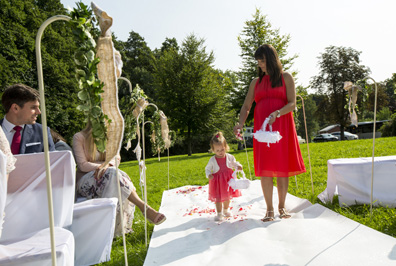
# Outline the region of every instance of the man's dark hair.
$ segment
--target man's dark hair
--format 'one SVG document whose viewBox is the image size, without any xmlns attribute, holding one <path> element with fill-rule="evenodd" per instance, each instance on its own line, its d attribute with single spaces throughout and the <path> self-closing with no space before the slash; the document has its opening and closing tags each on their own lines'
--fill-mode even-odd
<svg viewBox="0 0 396 266">
<path fill-rule="evenodd" d="M 11 107 L 13 103 L 15 103 L 22 108 L 26 102 L 34 101 L 38 100 L 39 102 L 39 92 L 36 90 L 26 85 L 22 84 L 17 84 L 7 87 L 2 96 L 2 104 L 7 114 Z"/>
</svg>

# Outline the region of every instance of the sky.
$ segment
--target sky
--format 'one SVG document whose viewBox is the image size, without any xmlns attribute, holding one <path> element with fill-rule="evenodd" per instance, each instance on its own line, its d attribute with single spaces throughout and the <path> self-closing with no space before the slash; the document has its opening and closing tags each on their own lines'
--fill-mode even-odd
<svg viewBox="0 0 396 266">
<path fill-rule="evenodd" d="M 261 14 L 266 15 L 268 20 L 274 29 L 279 29 L 281 35 L 289 34 L 291 38 L 288 50 L 288 56 L 298 55 L 291 70 L 298 72 L 296 81 L 297 85 L 308 86 L 312 77 L 319 74 L 318 58 L 330 45 L 337 46 L 350 47 L 361 53 L 360 58 L 362 64 L 370 68 L 371 72 L 370 76 L 377 82 L 390 78 L 396 71 L 396 0 L 334 0 L 330 1 L 308 0 L 203 0 L 196 1 L 187 0 L 95 0 L 95 4 L 114 18 L 111 30 L 119 40 L 126 41 L 131 31 L 136 32 L 143 37 L 148 45 L 152 50 L 161 47 L 166 38 L 176 38 L 180 46 L 186 37 L 192 33 L 198 37 L 204 39 L 207 51 L 213 51 L 215 58 L 214 67 L 223 70 L 231 70 L 238 71 L 242 65 L 237 37 L 241 34 L 246 21 L 251 20 L 257 7 L 261 10 Z M 76 0 L 60 0 L 65 7 L 76 7 Z M 91 1 L 83 0 L 85 4 L 90 5 Z"/>
</svg>

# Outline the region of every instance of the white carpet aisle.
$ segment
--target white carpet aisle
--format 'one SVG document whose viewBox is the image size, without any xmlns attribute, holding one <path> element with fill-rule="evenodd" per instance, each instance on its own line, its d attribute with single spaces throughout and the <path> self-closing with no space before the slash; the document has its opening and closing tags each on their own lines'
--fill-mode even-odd
<svg viewBox="0 0 396 266">
<path fill-rule="evenodd" d="M 243 197 L 234 199 L 231 205 L 234 216 L 220 223 L 214 221 L 215 212 L 214 205 L 207 200 L 207 187 L 188 186 L 171 190 L 164 192 L 160 211 L 167 215 L 167 221 L 154 228 L 149 248 L 144 266 L 159 265 L 270 265 L 396 265 L 396 239 L 364 226 L 334 212 L 318 204 L 313 205 L 307 201 L 287 194 L 287 208 L 292 214 L 292 219 L 280 220 L 276 211 L 276 221 L 265 223 L 260 221 L 265 212 L 265 205 L 259 180 L 252 182 L 250 188 L 242 191 Z M 278 204 L 276 191 L 274 187 L 274 207 Z"/>
</svg>

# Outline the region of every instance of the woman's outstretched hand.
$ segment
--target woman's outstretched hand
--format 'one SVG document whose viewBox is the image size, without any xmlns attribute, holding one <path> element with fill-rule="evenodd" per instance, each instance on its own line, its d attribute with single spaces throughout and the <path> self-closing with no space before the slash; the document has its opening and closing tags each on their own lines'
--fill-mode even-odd
<svg viewBox="0 0 396 266">
<path fill-rule="evenodd" d="M 268 125 L 272 125 L 276 120 L 277 111 L 274 112 L 269 115 L 269 116 L 270 120 L 269 118 Z"/>
</svg>

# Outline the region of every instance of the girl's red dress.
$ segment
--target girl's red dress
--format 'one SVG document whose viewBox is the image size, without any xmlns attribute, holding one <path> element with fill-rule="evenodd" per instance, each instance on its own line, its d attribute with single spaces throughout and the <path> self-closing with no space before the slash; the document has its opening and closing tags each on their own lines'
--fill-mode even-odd
<svg viewBox="0 0 396 266">
<path fill-rule="evenodd" d="M 272 124 L 272 131 L 278 131 L 283 138 L 277 143 L 271 144 L 268 148 L 267 143 L 259 142 L 254 138 L 253 144 L 255 175 L 259 177 L 288 177 L 306 172 L 299 145 L 295 128 L 292 112 L 281 116 Z M 255 88 L 255 99 L 256 105 L 254 113 L 254 132 L 261 129 L 264 121 L 271 113 L 282 108 L 288 103 L 285 83 L 282 75 L 282 87 L 272 88 L 269 76 L 265 74 L 260 83 L 258 79 Z M 269 130 L 268 125 L 266 130 Z"/>
<path fill-rule="evenodd" d="M 241 196 L 241 192 L 238 190 L 234 190 L 228 185 L 228 181 L 232 178 L 233 170 L 227 167 L 226 162 L 226 157 L 220 158 L 215 157 L 216 161 L 220 168 L 219 171 L 213 174 L 213 179 L 209 180 L 209 200 L 213 202 L 221 202 L 228 201 L 234 197 L 238 197 Z"/>
</svg>

